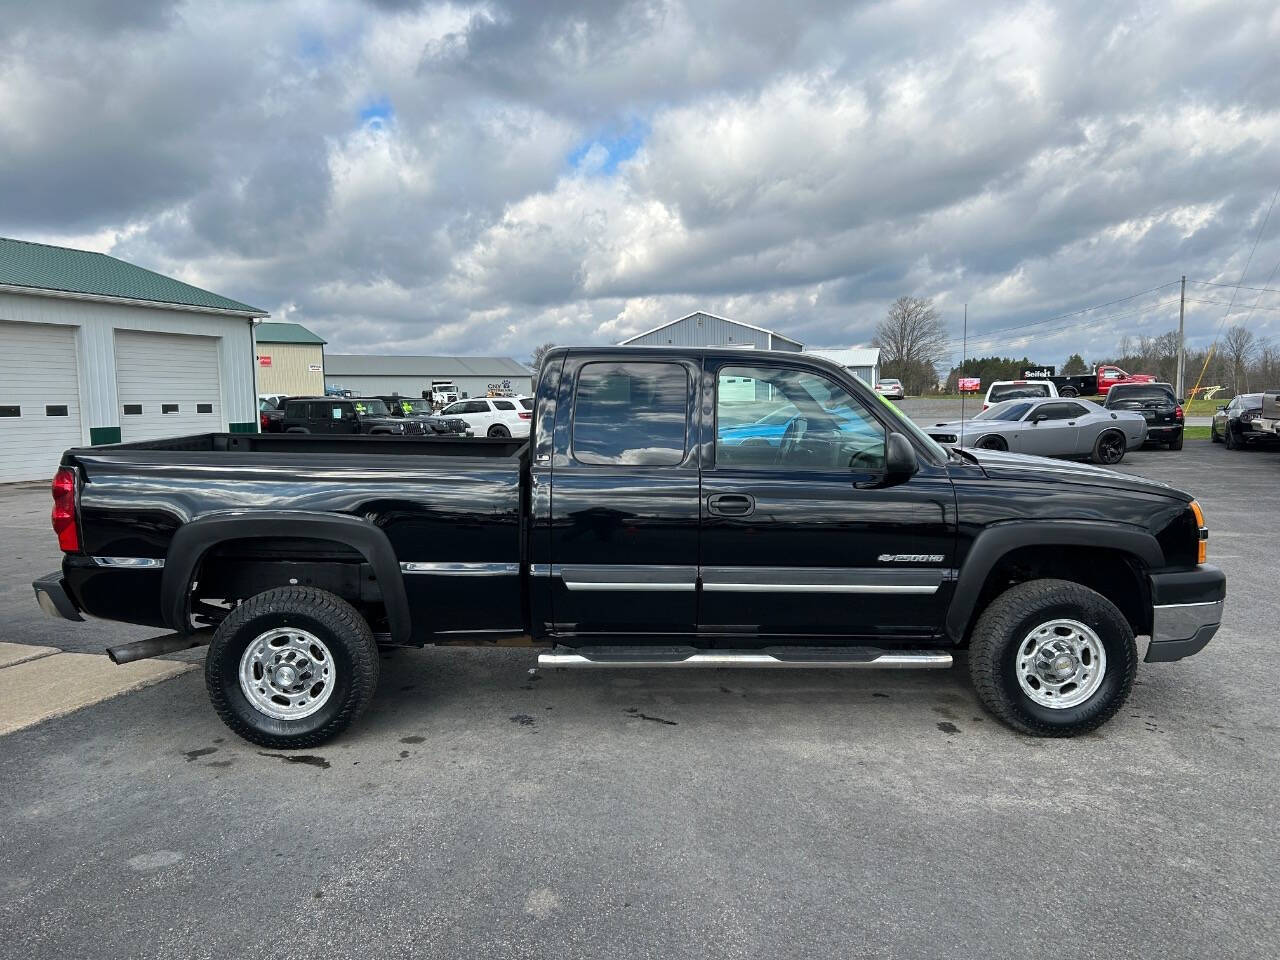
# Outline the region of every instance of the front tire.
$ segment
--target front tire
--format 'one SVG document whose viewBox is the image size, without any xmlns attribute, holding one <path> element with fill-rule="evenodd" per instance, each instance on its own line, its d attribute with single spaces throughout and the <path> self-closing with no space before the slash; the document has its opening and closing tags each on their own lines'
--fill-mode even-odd
<svg viewBox="0 0 1280 960">
<path fill-rule="evenodd" d="M 977 448 L 1004 452 L 1008 450 L 1008 446 L 1007 442 L 1003 437 L 997 436 L 985 436 L 978 441 L 975 445 Z"/>
<path fill-rule="evenodd" d="M 1244 442 L 1236 437 L 1236 433 L 1228 422 L 1225 432 L 1225 445 L 1227 450 L 1238 450 L 1244 448 Z"/>
<path fill-rule="evenodd" d="M 1016 585 L 997 597 L 980 616 L 971 638 L 969 664 L 972 683 L 985 708 L 1007 725 L 1023 733 L 1044 737 L 1070 737 L 1096 729 L 1121 709 L 1130 692 L 1136 671 L 1137 651 L 1131 627 L 1114 604 L 1097 592 L 1067 580 L 1039 579 Z"/>
<path fill-rule="evenodd" d="M 379 664 L 376 644 L 366 620 L 348 603 L 335 595 L 311 587 L 283 587 L 266 591 L 244 601 L 220 624 L 210 644 L 205 665 L 206 686 L 215 712 L 232 731 L 250 742 L 273 749 L 297 749 L 317 746 L 340 733 L 367 707 L 376 688 Z"/>
</svg>

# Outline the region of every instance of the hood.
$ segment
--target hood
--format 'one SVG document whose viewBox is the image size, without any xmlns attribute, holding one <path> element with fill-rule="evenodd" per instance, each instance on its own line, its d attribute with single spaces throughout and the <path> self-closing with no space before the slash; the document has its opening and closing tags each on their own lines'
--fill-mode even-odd
<svg viewBox="0 0 1280 960">
<path fill-rule="evenodd" d="M 989 477 L 998 478 L 1038 480 L 1054 483 L 1071 483 L 1159 495 L 1190 501 L 1191 496 L 1165 483 L 1082 463 L 1028 455 L 965 447 L 965 453 L 973 457 Z"/>
</svg>

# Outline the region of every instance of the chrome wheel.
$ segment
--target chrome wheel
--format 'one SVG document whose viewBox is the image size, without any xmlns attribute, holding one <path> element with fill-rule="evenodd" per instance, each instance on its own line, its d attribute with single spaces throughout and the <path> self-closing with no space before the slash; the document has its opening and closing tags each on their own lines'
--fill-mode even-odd
<svg viewBox="0 0 1280 960">
<path fill-rule="evenodd" d="M 280 720 L 299 720 L 310 716 L 322 708 L 332 694 L 336 679 L 336 668 L 330 651 L 323 641 L 310 632 L 294 628 L 277 628 L 261 634 L 247 646 L 240 660 L 239 677 L 241 690 L 255 710 L 269 717 Z"/>
<path fill-rule="evenodd" d="M 1019 645 L 1015 667 L 1020 688 L 1035 703 L 1053 709 L 1067 709 L 1087 701 L 1098 689 L 1106 673 L 1106 654 L 1101 640 L 1091 628 L 1075 620 L 1057 619 L 1040 625 L 1032 630 Z"/>
</svg>

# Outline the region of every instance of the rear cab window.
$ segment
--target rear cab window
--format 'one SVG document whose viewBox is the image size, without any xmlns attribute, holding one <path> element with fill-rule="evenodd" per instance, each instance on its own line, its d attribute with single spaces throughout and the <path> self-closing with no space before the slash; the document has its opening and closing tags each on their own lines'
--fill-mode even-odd
<svg viewBox="0 0 1280 960">
<path fill-rule="evenodd" d="M 571 456 L 577 463 L 598 466 L 676 466 L 684 460 L 688 447 L 690 383 L 688 371 L 682 364 L 658 361 L 614 362 L 600 361 L 585 363 L 578 372 L 573 407 L 570 441 Z"/>
<path fill-rule="evenodd" d="M 1123 403 L 1129 403 L 1137 405 L 1147 404 L 1152 402 L 1172 404 L 1176 403 L 1173 389 L 1169 386 L 1157 384 L 1126 385 L 1122 384 L 1111 387 L 1106 398 L 1105 406 L 1114 407 Z"/>
<path fill-rule="evenodd" d="M 1049 397 L 1050 393 L 1047 383 L 1029 383 L 1027 384 L 1014 384 L 999 386 L 993 386 L 990 391 L 986 403 L 991 404 L 1013 399 Z"/>
</svg>

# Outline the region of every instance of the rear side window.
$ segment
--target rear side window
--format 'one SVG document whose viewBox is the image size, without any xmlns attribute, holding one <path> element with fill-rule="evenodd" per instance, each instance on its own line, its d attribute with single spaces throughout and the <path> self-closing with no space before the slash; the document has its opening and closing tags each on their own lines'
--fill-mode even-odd
<svg viewBox="0 0 1280 960">
<path fill-rule="evenodd" d="M 516 409 L 514 402 L 503 400 L 495 400 L 493 403 L 495 408 L 502 411 L 513 411 Z"/>
<path fill-rule="evenodd" d="M 520 398 L 519 402 L 522 408 L 527 411 L 532 411 L 534 403 L 533 397 Z"/>
<path fill-rule="evenodd" d="M 634 363 L 598 362 L 584 365 L 578 375 L 574 405 L 572 436 L 573 457 L 582 463 L 600 465 L 668 466 L 680 463 L 686 452 L 689 388 L 688 376 L 684 367 L 675 363 L 647 362 Z"/>
</svg>

